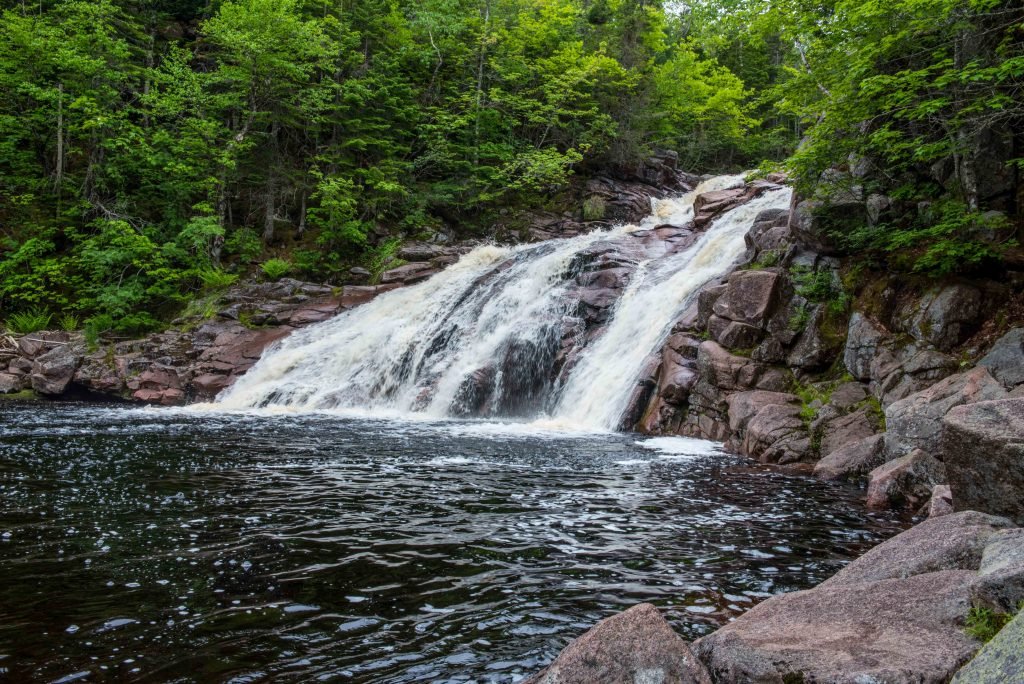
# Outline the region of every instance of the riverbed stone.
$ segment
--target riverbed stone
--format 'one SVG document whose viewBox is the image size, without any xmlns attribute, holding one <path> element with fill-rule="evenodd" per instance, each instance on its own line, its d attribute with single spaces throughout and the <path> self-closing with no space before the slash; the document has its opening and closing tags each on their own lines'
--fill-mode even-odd
<svg viewBox="0 0 1024 684">
<path fill-rule="evenodd" d="M 946 482 L 946 471 L 943 463 L 924 451 L 918 449 L 905 456 L 886 463 L 873 470 L 868 476 L 869 480 L 866 503 L 869 508 L 877 509 L 896 508 L 908 508 L 916 510 L 929 501 L 934 486 Z"/>
<path fill-rule="evenodd" d="M 978 575 L 971 587 L 972 600 L 974 605 L 987 607 L 997 613 L 1014 614 L 1024 601 L 1024 527 L 998 531 L 990 537 L 983 551 Z"/>
<path fill-rule="evenodd" d="M 1007 519 L 974 511 L 965 511 L 922 521 L 913 527 L 873 548 L 818 586 L 825 587 L 860 584 L 882 580 L 901 578 L 947 570 L 962 570 L 974 572 L 980 567 L 984 550 L 990 539 L 999 531 L 1014 528 L 1013 522 Z"/>
<path fill-rule="evenodd" d="M 825 480 L 859 479 L 865 477 L 873 470 L 885 462 L 884 441 L 884 435 L 873 435 L 854 442 L 849 443 L 831 452 L 819 461 L 814 468 L 815 477 Z"/>
<path fill-rule="evenodd" d="M 987 644 L 981 649 L 975 657 L 954 676 L 951 684 L 1017 684 L 1024 681 L 1024 611 L 1022 611 Z"/>
<path fill-rule="evenodd" d="M 926 389 L 895 402 L 886 409 L 886 446 L 890 455 L 899 456 L 917 448 L 933 453 L 939 452 L 942 433 L 942 418 L 953 408 L 961 405 L 1006 398 L 1007 392 L 989 373 L 986 368 L 975 368 L 967 372 L 951 376 Z"/>
<path fill-rule="evenodd" d="M 942 454 L 947 466 L 949 481 L 954 497 L 954 505 L 957 510 L 975 509 L 1013 518 L 1024 526 L 1024 399 L 1008 399 L 1000 401 L 987 401 L 954 408 L 943 418 Z"/>
<path fill-rule="evenodd" d="M 29 384 L 25 376 L 5 372 L 0 374 L 0 394 L 19 392 L 27 388 Z"/>
<path fill-rule="evenodd" d="M 976 652 L 978 644 L 963 633 L 962 620 L 970 607 L 968 589 L 973 571 L 950 570 L 896 579 L 822 587 L 772 597 L 722 628 L 694 643 L 694 651 L 706 664 L 716 682 L 723 684 L 818 682 L 833 684 L 860 684 L 882 682 L 889 684 L 941 683 L 946 681 Z"/>
<path fill-rule="evenodd" d="M 594 684 L 599 683 L 620 684 L 712 684 L 706 669 L 652 604 L 640 604 L 602 621 L 568 645 L 548 667 L 527 680 L 524 684 Z"/>
</svg>

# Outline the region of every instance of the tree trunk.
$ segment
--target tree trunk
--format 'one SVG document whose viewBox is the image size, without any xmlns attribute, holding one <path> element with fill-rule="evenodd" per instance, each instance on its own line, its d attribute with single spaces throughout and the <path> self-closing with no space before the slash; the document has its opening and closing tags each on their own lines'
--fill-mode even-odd
<svg viewBox="0 0 1024 684">
<path fill-rule="evenodd" d="M 64 160 L 64 137 L 63 106 L 63 98 L 64 88 L 62 83 L 58 83 L 58 104 L 57 121 L 56 144 L 55 187 L 59 196 L 63 180 Z"/>
</svg>

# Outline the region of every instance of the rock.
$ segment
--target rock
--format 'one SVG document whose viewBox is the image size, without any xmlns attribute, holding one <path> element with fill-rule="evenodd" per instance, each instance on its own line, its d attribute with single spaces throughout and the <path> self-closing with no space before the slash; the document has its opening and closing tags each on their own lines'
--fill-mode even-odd
<svg viewBox="0 0 1024 684">
<path fill-rule="evenodd" d="M 742 271 L 734 273 L 729 279 L 725 290 L 713 305 L 714 314 L 722 318 L 750 325 L 758 328 L 763 327 L 778 300 L 780 276 L 774 271 Z"/>
<path fill-rule="evenodd" d="M 978 365 L 987 368 L 992 376 L 1001 383 L 1008 390 L 1024 383 L 1024 328 L 1015 328 L 998 340 L 987 355 L 979 361 Z"/>
<path fill-rule="evenodd" d="M 928 291 L 919 302 L 910 302 L 895 313 L 894 320 L 900 330 L 925 343 L 933 345 L 941 351 L 950 350 L 969 337 L 985 312 L 982 292 L 976 287 L 960 284 L 951 284 Z"/>
<path fill-rule="evenodd" d="M 886 447 L 890 455 L 898 456 L 917 448 L 933 453 L 939 453 L 942 433 L 942 418 L 953 408 L 960 405 L 1005 398 L 1007 394 L 1003 387 L 991 377 L 985 368 L 976 368 L 967 372 L 951 376 L 926 389 L 891 404 L 886 410 Z M 951 481 L 954 491 L 959 494 L 957 485 Z"/>
<path fill-rule="evenodd" d="M 750 325 L 721 318 L 717 316 L 712 316 L 709 322 L 708 329 L 711 336 L 724 347 L 731 349 L 751 349 L 759 342 L 763 335 L 760 328 Z"/>
<path fill-rule="evenodd" d="M 844 353 L 844 364 L 847 369 L 856 379 L 864 381 L 871 379 L 871 363 L 883 341 L 888 337 L 888 332 L 883 327 L 867 318 L 859 312 L 854 312 L 850 319 Z"/>
<path fill-rule="evenodd" d="M 872 387 L 884 407 L 930 387 L 939 381 L 955 373 L 959 366 L 958 362 L 950 356 L 930 349 L 918 349 L 916 345 L 901 345 L 899 340 L 894 338 L 888 341 L 884 349 L 880 351 L 871 364 Z"/>
<path fill-rule="evenodd" d="M 791 215 L 789 228 L 796 243 L 814 252 L 829 256 L 838 256 L 844 253 L 843 247 L 835 241 L 834 236 L 844 233 L 848 227 L 861 226 L 867 223 L 867 214 L 864 202 L 848 193 L 836 193 L 834 197 L 824 200 L 807 200 L 798 202 Z"/>
<path fill-rule="evenodd" d="M 817 463 L 814 468 L 814 475 L 820 479 L 827 480 L 858 479 L 867 476 L 871 471 L 885 462 L 884 443 L 884 435 L 874 435 L 855 442 L 849 443 L 831 452 Z"/>
<path fill-rule="evenodd" d="M 945 465 L 932 456 L 918 449 L 905 456 L 882 465 L 870 472 L 867 494 L 867 506 L 874 509 L 897 508 L 906 508 L 917 509 L 929 500 L 933 487 L 946 481 Z"/>
<path fill-rule="evenodd" d="M 952 501 L 952 493 L 949 485 L 937 485 L 933 488 L 931 498 L 928 505 L 928 518 L 935 518 L 954 513 Z"/>
<path fill-rule="evenodd" d="M 874 421 L 869 417 L 867 409 L 861 409 L 826 422 L 817 432 L 820 437 L 819 455 L 826 456 L 846 446 L 857 443 L 874 435 L 876 431 Z"/>
<path fill-rule="evenodd" d="M 742 439 L 743 433 L 751 420 L 765 407 L 771 405 L 794 405 L 799 407 L 800 399 L 796 395 L 785 393 L 762 391 L 756 390 L 732 394 L 727 399 L 730 430 Z"/>
<path fill-rule="evenodd" d="M 718 286 L 706 287 L 699 292 L 697 300 L 698 311 L 696 327 L 701 330 L 706 329 L 714 310 L 714 306 L 717 301 L 728 289 L 728 285 L 716 285 Z"/>
<path fill-rule="evenodd" d="M 782 369 L 772 369 L 744 357 L 733 355 L 716 342 L 706 341 L 698 347 L 697 369 L 701 379 L 718 390 L 739 391 L 754 389 L 762 389 L 772 391 L 781 391 L 787 388 L 788 379 Z"/>
<path fill-rule="evenodd" d="M 832 391 L 829 401 L 829 404 L 843 410 L 849 409 L 868 398 L 869 394 L 865 386 L 857 382 L 846 382 L 841 384 Z"/>
<path fill-rule="evenodd" d="M 1003 401 L 990 401 L 957 407 L 948 413 L 943 420 L 942 454 L 947 466 L 949 480 L 954 496 L 954 507 L 958 510 L 972 509 L 1007 516 L 1024 525 L 1024 399 L 1008 399 Z"/>
<path fill-rule="evenodd" d="M 1018 684 L 1024 681 L 1024 612 L 1021 612 L 988 643 L 980 651 L 973 659 L 954 676 L 951 684 Z"/>
<path fill-rule="evenodd" d="M 788 246 L 789 234 L 789 211 L 782 209 L 769 209 L 763 211 L 756 216 L 750 229 L 745 236 L 745 242 L 749 250 L 756 254 L 768 251 L 781 252 Z"/>
<path fill-rule="evenodd" d="M 384 284 L 397 283 L 404 283 L 408 284 L 411 280 L 419 279 L 422 274 L 428 271 L 437 272 L 429 262 L 411 262 L 383 272 L 380 278 L 380 282 Z"/>
<path fill-rule="evenodd" d="M 777 404 L 773 403 L 762 407 L 749 421 L 743 434 L 741 445 L 741 452 L 766 463 L 776 463 L 785 464 L 797 462 L 805 459 L 811 455 L 811 442 L 803 421 L 800 416 L 801 407 L 797 404 Z"/>
<path fill-rule="evenodd" d="M 0 373 L 0 394 L 3 394 L 19 392 L 27 388 L 29 384 L 26 378 L 22 375 L 17 375 L 9 373 Z"/>
<path fill-rule="evenodd" d="M 666 403 L 677 406 L 685 404 L 689 397 L 690 393 L 698 378 L 695 370 L 682 366 L 674 366 L 666 372 L 662 381 L 660 395 Z"/>
<path fill-rule="evenodd" d="M 1024 600 L 1024 527 L 999 531 L 990 537 L 983 551 L 978 576 L 970 588 L 974 605 L 987 607 L 997 613 L 1012 614 L 1016 612 Z"/>
<path fill-rule="evenodd" d="M 818 305 L 814 309 L 810 319 L 792 350 L 787 357 L 787 364 L 792 367 L 809 371 L 826 369 L 831 364 L 840 350 L 843 341 L 828 334 L 825 329 L 828 311 L 826 305 Z"/>
<path fill-rule="evenodd" d="M 712 684 L 707 671 L 683 640 L 676 634 L 652 604 L 640 604 L 624 612 L 603 620 L 590 630 L 567 646 L 547 668 L 527 680 L 524 684 L 675 684 Z"/>
<path fill-rule="evenodd" d="M 873 548 L 818 586 L 856 585 L 884 580 L 902 578 L 948 570 L 976 571 L 981 564 L 984 550 L 990 539 L 999 531 L 1014 527 L 1010 520 L 973 511 L 965 511 L 923 521 L 913 527 Z"/>
<path fill-rule="evenodd" d="M 786 594 L 768 599 L 724 627 L 696 642 L 693 648 L 719 684 L 817 682 L 832 684 L 915 684 L 944 682 L 973 655 L 978 645 L 963 633 L 961 621 L 969 608 L 968 586 L 974 574 L 970 571 L 956 570 L 857 584 L 843 584 Z"/>
<path fill-rule="evenodd" d="M 57 396 L 63 394 L 73 379 L 75 372 L 82 360 L 82 356 L 69 343 L 57 346 L 35 359 L 31 376 L 31 384 L 33 389 L 40 394 L 52 396 Z"/>
</svg>

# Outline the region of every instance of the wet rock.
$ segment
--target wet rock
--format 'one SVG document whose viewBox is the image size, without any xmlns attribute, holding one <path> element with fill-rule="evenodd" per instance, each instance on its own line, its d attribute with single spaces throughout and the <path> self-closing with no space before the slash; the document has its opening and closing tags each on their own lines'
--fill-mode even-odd
<svg viewBox="0 0 1024 684">
<path fill-rule="evenodd" d="M 1006 626 L 965 666 L 952 678 L 952 684 L 1010 684 L 1024 681 L 1024 612 L 1022 612 Z"/>
<path fill-rule="evenodd" d="M 687 645 L 672 629 L 655 607 L 649 604 L 640 604 L 624 612 L 604 620 L 566 647 L 547 668 L 527 680 L 525 684 L 593 684 L 600 682 L 630 684 L 712 684 L 706 670 Z"/>
<path fill-rule="evenodd" d="M 835 684 L 944 682 L 973 655 L 978 645 L 963 633 L 961 622 L 969 607 L 968 587 L 974 572 L 953 570 L 857 584 L 841 584 L 796 592 L 770 598 L 726 626 L 694 643 L 693 649 L 709 669 L 715 681 L 724 684 L 819 682 Z"/>
<path fill-rule="evenodd" d="M 1024 383 L 1024 328 L 1015 328 L 998 340 L 988 354 L 979 361 L 978 365 L 987 368 L 992 376 L 1001 383 L 1008 390 Z"/>
<path fill-rule="evenodd" d="M 768 404 L 759 410 L 746 425 L 741 444 L 742 452 L 765 463 L 789 464 L 804 460 L 811 455 L 811 442 L 800 414 L 800 406 L 792 404 Z"/>
<path fill-rule="evenodd" d="M 1024 525 L 1024 399 L 1009 399 L 1002 401 L 989 401 L 956 407 L 943 418 L 942 454 L 947 466 L 950 484 L 954 495 L 954 505 L 957 510 L 974 509 L 1010 517 Z"/>
<path fill-rule="evenodd" d="M 990 539 L 999 531 L 1013 528 L 1013 522 L 1007 519 L 974 511 L 965 511 L 923 521 L 893 538 L 876 546 L 818 586 L 853 585 L 949 570 L 968 570 L 974 572 L 980 567 L 984 550 Z"/>
<path fill-rule="evenodd" d="M 772 271 L 739 271 L 730 277 L 725 290 L 713 304 L 713 311 L 716 316 L 760 328 L 764 326 L 778 300 L 780 275 Z"/>
<path fill-rule="evenodd" d="M 380 281 L 383 284 L 392 284 L 396 283 L 409 284 L 423 280 L 438 272 L 430 262 L 413 262 L 385 271 L 381 274 Z"/>
<path fill-rule="evenodd" d="M 698 313 L 696 323 L 696 327 L 700 330 L 706 329 L 709 324 L 710 319 L 714 311 L 714 306 L 717 301 L 727 290 L 729 286 L 723 285 L 712 286 L 703 288 L 698 295 L 697 301 Z"/>
<path fill-rule="evenodd" d="M 1004 388 L 990 376 L 986 368 L 976 368 L 967 372 L 948 377 L 930 387 L 891 404 L 885 411 L 887 428 L 886 439 L 887 450 L 892 455 L 902 455 L 916 448 L 932 453 L 939 453 L 942 433 L 942 418 L 954 407 L 966 404 L 1005 398 L 1007 394 Z M 959 495 L 958 487 L 951 481 L 955 492 Z"/>
<path fill-rule="evenodd" d="M 789 212 L 784 209 L 771 209 L 763 211 L 756 216 L 750 230 L 745 234 L 745 242 L 749 250 L 756 254 L 768 251 L 780 253 L 787 248 L 790 236 L 789 229 Z"/>
<path fill-rule="evenodd" d="M 916 339 L 944 351 L 950 350 L 969 337 L 985 313 L 982 291 L 970 285 L 952 284 L 930 290 L 920 301 L 912 301 L 899 309 L 894 316 L 896 326 Z"/>
<path fill-rule="evenodd" d="M 928 518 L 935 518 L 950 514 L 954 512 L 951 488 L 947 485 L 936 485 L 932 490 L 931 498 L 928 505 L 927 514 Z"/>
<path fill-rule="evenodd" d="M 933 487 L 946 481 L 946 470 L 944 464 L 932 456 L 919 449 L 905 456 L 886 463 L 870 472 L 867 494 L 867 507 L 876 509 L 897 508 L 908 508 L 916 510 L 929 501 Z"/>
<path fill-rule="evenodd" d="M 754 391 L 740 392 L 729 396 L 727 400 L 729 420 L 729 427 L 741 440 L 749 422 L 765 407 L 771 405 L 790 405 L 799 406 L 801 400 L 795 395 L 787 393 L 761 391 Z"/>
<path fill-rule="evenodd" d="M 973 605 L 986 607 L 998 613 L 1011 614 L 1016 612 L 1024 599 L 1024 529 L 1017 528 L 999 531 L 990 537 L 983 551 L 978 576 L 971 587 Z"/>
<path fill-rule="evenodd" d="M 58 396 L 63 394 L 72 381 L 75 373 L 82 359 L 82 355 L 69 343 L 57 346 L 35 358 L 31 375 L 31 384 L 33 389 L 40 394 L 52 396 Z"/>
<path fill-rule="evenodd" d="M 874 435 L 855 442 L 849 443 L 831 452 L 819 461 L 814 468 L 814 475 L 820 479 L 827 480 L 859 479 L 865 477 L 873 470 L 885 462 L 884 435 Z"/>
</svg>

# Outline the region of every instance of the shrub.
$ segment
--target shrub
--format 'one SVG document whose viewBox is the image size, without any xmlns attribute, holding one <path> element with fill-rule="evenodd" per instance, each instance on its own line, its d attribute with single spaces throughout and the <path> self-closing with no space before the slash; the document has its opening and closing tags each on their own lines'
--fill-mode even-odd
<svg viewBox="0 0 1024 684">
<path fill-rule="evenodd" d="M 33 333 L 47 328 L 50 324 L 53 315 L 41 308 L 37 307 L 31 309 L 13 314 L 9 316 L 6 322 L 7 328 L 12 332 L 22 334 Z"/>
<path fill-rule="evenodd" d="M 277 280 L 283 277 L 292 270 L 292 266 L 291 262 L 283 259 L 276 258 L 272 258 L 263 263 L 261 267 L 262 271 L 267 278 L 271 280 Z"/>
<path fill-rule="evenodd" d="M 972 607 L 969 612 L 965 621 L 965 632 L 970 636 L 984 643 L 989 641 L 1012 619 L 1012 615 L 997 613 L 988 608 L 982 607 Z"/>
</svg>

